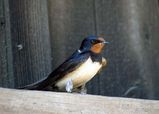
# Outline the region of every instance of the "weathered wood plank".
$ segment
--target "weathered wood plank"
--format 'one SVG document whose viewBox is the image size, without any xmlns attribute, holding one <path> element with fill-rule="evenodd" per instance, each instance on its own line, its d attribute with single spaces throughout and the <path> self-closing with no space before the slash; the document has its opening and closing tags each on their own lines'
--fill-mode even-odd
<svg viewBox="0 0 159 114">
<path fill-rule="evenodd" d="M 5 38 L 5 34 L 4 19 L 5 21 L 4 17 L 5 19 L 4 14 L 4 3 L 3 2 L 5 1 L 1 0 L 0 1 L 0 75 L 1 73 L 0 78 L 0 82 L 1 86 L 3 86 L 2 79 L 4 82 L 6 75 L 7 77 L 7 60 L 5 59 L 7 59 L 6 55 L 6 51 Z"/>
<path fill-rule="evenodd" d="M 104 55 L 108 60 L 108 67 L 98 76 L 93 79 L 88 85 L 88 92 L 93 94 L 97 94 L 115 96 L 123 96 L 127 90 L 133 90 L 126 95 L 128 97 L 149 98 L 152 99 L 158 98 L 158 89 L 156 85 L 159 79 L 156 74 L 158 74 L 158 70 L 159 66 L 157 61 L 158 55 L 158 47 L 155 42 L 157 42 L 159 29 L 157 20 L 159 19 L 158 12 L 158 5 L 157 0 L 147 1 L 149 0 L 133 0 L 135 1 L 127 0 L 119 0 L 121 1 L 113 0 L 88 0 L 84 1 L 76 0 L 77 1 L 71 0 L 67 1 L 65 0 L 61 1 L 57 0 L 48 0 L 49 12 L 49 17 L 52 45 L 53 68 L 57 67 L 66 58 L 76 49 L 79 47 L 82 37 L 90 34 L 94 34 L 103 35 L 107 40 L 111 42 L 105 51 Z"/>
<path fill-rule="evenodd" d="M 8 0 L 0 0 L 0 86 L 7 87 L 14 87 L 14 83 L 12 62 L 12 52 L 11 39 L 10 28 L 10 24 L 9 7 Z"/>
<path fill-rule="evenodd" d="M 133 88 L 129 95 L 127 93 L 127 97 L 133 97 L 154 99 L 156 94 L 156 99 L 159 94 L 157 94 L 159 89 L 157 85 L 159 79 L 158 74 L 159 65 L 157 61 L 158 59 L 159 47 L 157 46 L 155 42 L 158 42 L 159 24 L 159 14 L 157 0 L 151 0 L 153 1 L 145 0 L 103 0 L 95 0 L 96 14 L 96 18 L 97 30 L 98 34 L 102 34 L 106 36 L 106 39 L 112 43 L 107 48 L 105 55 L 108 59 L 108 66 L 107 68 L 100 77 L 100 94 L 103 95 L 120 96 L 124 95 L 124 92 Z"/>
<path fill-rule="evenodd" d="M 28 84 L 29 84 L 46 76 L 50 73 L 51 65 L 51 56 L 50 45 L 49 34 L 48 19 L 47 4 L 47 0 L 18 0 L 14 1 L 10 0 L 9 4 L 10 6 L 11 26 L 12 43 L 13 51 L 13 61 L 15 81 L 15 86 L 22 86 Z"/>
<path fill-rule="evenodd" d="M 31 91 L 8 89 L 4 89 L 0 88 L 1 93 L 0 96 L 0 112 L 4 114 L 56 114 L 106 114 L 158 114 L 159 112 L 159 101 L 151 100 L 144 100 L 136 99 L 108 97 L 97 96 L 87 95 L 75 94 L 63 93 L 47 92 L 35 91 Z"/>
<path fill-rule="evenodd" d="M 79 48 L 81 42 L 86 36 L 91 35 L 95 35 L 96 31 L 95 27 L 94 14 L 94 1 L 92 0 L 87 0 L 83 1 L 79 0 L 48 0 L 49 18 L 49 22 L 52 48 L 52 52 L 53 62 L 52 60 L 53 65 L 53 69 L 57 67 L 60 64 L 77 49 Z M 88 86 L 88 92 L 91 93 L 95 94 L 99 94 L 98 81 L 98 76 L 92 80 Z"/>
<path fill-rule="evenodd" d="M 145 7 L 144 5 L 144 7 L 146 11 L 145 14 L 146 16 L 147 12 L 149 12 L 147 16 L 143 17 L 144 21 L 143 22 L 143 28 L 144 26 L 143 33 L 145 34 L 142 34 L 144 38 L 148 40 L 149 45 L 147 46 L 146 51 L 148 48 L 149 52 L 149 61 L 148 59 L 150 66 L 151 70 L 151 74 L 149 75 L 148 80 L 150 79 L 152 84 L 151 86 L 152 90 L 151 90 L 153 94 L 153 99 L 159 99 L 159 88 L 158 84 L 159 80 L 159 49 L 159 31 L 159 0 L 155 0 L 149 1 L 147 0 L 147 6 Z M 146 8 L 147 7 L 148 7 L 147 11 Z"/>
</svg>

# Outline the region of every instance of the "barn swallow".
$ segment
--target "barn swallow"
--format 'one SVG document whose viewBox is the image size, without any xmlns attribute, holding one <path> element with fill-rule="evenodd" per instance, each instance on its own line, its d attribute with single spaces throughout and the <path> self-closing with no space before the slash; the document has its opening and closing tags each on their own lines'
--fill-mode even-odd
<svg viewBox="0 0 159 114">
<path fill-rule="evenodd" d="M 47 77 L 37 82 L 26 86 L 21 88 L 21 89 L 38 90 L 49 90 L 58 91 L 73 92 L 79 89 L 83 90 L 82 89 L 86 86 L 84 85 L 89 81 L 100 71 L 102 67 L 106 65 L 107 62 L 105 58 L 103 57 L 102 57 L 101 53 L 104 46 L 109 43 L 104 40 L 104 38 L 95 36 L 89 36 L 82 41 L 80 48 L 73 53 L 69 58 L 58 67 Z"/>
</svg>

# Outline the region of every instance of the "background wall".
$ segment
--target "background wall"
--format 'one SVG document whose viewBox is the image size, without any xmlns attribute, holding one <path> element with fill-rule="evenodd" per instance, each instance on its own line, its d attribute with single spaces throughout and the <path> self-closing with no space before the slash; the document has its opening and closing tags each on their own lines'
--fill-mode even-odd
<svg viewBox="0 0 159 114">
<path fill-rule="evenodd" d="M 159 1 L 157 0 L 105 0 L 26 0 L 15 0 L 14 2 L 11 0 L 0 0 L 0 86 L 5 87 L 14 88 L 32 83 L 46 76 L 55 68 L 59 65 L 79 47 L 82 40 L 89 35 L 101 35 L 108 41 L 112 43 L 105 48 L 104 54 L 102 55 L 108 59 L 108 66 L 97 76 L 90 82 L 88 84 L 88 93 L 92 94 L 112 96 L 121 96 L 142 98 L 155 99 L 159 99 L 159 88 L 158 84 L 159 80 L 159 44 L 158 46 L 159 38 Z"/>
</svg>

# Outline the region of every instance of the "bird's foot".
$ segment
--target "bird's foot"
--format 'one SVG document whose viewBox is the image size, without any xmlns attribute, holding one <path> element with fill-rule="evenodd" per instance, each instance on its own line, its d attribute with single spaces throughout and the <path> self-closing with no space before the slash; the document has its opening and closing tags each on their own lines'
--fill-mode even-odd
<svg viewBox="0 0 159 114">
<path fill-rule="evenodd" d="M 80 94 L 85 95 L 87 94 L 87 90 L 82 90 L 81 89 Z"/>
<path fill-rule="evenodd" d="M 67 92 L 71 93 L 73 88 L 73 83 L 71 79 L 67 81 L 66 86 L 65 88 Z"/>
<path fill-rule="evenodd" d="M 87 90 L 85 84 L 81 86 L 81 88 L 80 93 L 84 95 L 87 94 Z"/>
<path fill-rule="evenodd" d="M 73 89 L 73 92 L 77 94 L 82 94 L 83 95 L 87 94 L 87 90 L 85 86 L 85 84 L 77 88 Z"/>
</svg>

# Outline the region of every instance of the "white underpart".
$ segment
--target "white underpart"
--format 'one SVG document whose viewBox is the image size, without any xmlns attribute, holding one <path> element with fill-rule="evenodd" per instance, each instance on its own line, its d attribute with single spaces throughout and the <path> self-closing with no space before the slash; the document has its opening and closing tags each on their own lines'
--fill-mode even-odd
<svg viewBox="0 0 159 114">
<path fill-rule="evenodd" d="M 73 83 L 71 79 L 66 82 L 66 87 L 65 88 L 67 92 L 72 92 L 73 87 Z"/>
<path fill-rule="evenodd" d="M 84 63 L 80 66 L 82 67 L 80 67 L 74 71 L 66 75 L 65 78 L 64 78 L 60 80 L 56 83 L 56 86 L 60 88 L 58 89 L 66 89 L 66 86 L 70 79 L 73 83 L 73 87 L 78 87 L 86 83 L 93 78 L 102 66 L 99 62 L 94 62 L 90 59 L 92 58 L 88 58 L 88 60 Z"/>
</svg>

